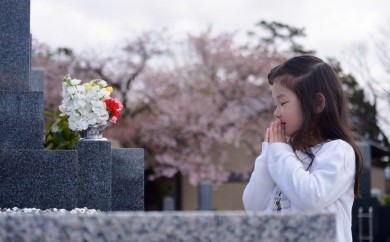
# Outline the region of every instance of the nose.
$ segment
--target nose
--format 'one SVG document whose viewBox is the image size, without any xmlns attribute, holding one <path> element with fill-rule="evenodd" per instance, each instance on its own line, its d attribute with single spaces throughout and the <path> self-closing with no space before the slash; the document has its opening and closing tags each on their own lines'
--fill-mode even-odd
<svg viewBox="0 0 390 242">
<path fill-rule="evenodd" d="M 274 117 L 278 119 L 282 118 L 281 117 L 281 114 L 279 110 L 279 108 L 276 108 L 274 112 Z"/>
</svg>

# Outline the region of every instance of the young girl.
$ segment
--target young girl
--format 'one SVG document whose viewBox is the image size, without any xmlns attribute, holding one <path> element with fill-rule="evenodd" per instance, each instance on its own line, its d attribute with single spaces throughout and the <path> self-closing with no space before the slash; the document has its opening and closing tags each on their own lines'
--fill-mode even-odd
<svg viewBox="0 0 390 242">
<path fill-rule="evenodd" d="M 362 156 L 352 131 L 349 118 L 347 98 L 341 86 L 341 82 L 331 67 L 321 59 L 311 56 L 299 56 L 291 59 L 271 70 L 267 77 L 272 87 L 272 95 L 276 108 L 274 115 L 276 119 L 266 131 L 261 154 L 256 160 L 254 170 L 243 194 L 243 201 L 246 211 L 278 211 L 282 212 L 305 211 L 313 211 L 330 212 L 336 214 L 337 241 L 343 242 L 352 241 L 351 224 L 351 212 L 354 198 L 359 196 L 358 184 L 362 169 Z"/>
</svg>

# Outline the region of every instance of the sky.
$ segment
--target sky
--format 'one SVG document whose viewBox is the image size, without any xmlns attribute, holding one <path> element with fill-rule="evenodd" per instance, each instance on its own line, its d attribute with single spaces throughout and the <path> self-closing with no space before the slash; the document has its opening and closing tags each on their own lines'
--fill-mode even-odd
<svg viewBox="0 0 390 242">
<path fill-rule="evenodd" d="M 254 28 L 255 23 L 261 20 L 278 21 L 301 28 L 305 28 L 307 37 L 300 42 L 309 48 L 315 49 L 320 57 L 337 57 L 343 55 L 347 47 L 356 42 L 367 42 L 377 33 L 379 28 L 390 19 L 390 1 L 385 0 L 264 0 L 131 0 L 31 0 L 31 30 L 33 37 L 54 47 L 68 47 L 80 51 L 90 48 L 107 48 L 116 44 L 125 36 L 134 35 L 150 30 L 159 30 L 166 28 L 176 35 L 184 35 L 189 32 L 199 32 L 211 25 L 215 31 L 237 32 L 243 34 Z"/>
<path fill-rule="evenodd" d="M 249 30 L 253 30 L 256 23 L 262 20 L 277 21 L 301 28 L 305 28 L 306 38 L 298 40 L 308 49 L 314 49 L 320 58 L 334 57 L 341 61 L 343 69 L 354 74 L 357 70 L 351 63 L 352 56 L 349 51 L 358 43 L 372 44 L 379 36 L 380 29 L 387 25 L 390 30 L 390 0 L 384 0 L 164 0 L 31 0 L 31 32 L 34 38 L 54 48 L 61 47 L 70 47 L 78 53 L 92 49 L 105 50 L 120 44 L 123 39 L 136 36 L 145 31 L 167 29 L 175 36 L 184 37 L 188 33 L 199 33 L 211 25 L 215 32 L 235 32 L 242 36 Z M 375 75 L 381 75 L 381 70 L 377 64 L 369 66 Z"/>
</svg>

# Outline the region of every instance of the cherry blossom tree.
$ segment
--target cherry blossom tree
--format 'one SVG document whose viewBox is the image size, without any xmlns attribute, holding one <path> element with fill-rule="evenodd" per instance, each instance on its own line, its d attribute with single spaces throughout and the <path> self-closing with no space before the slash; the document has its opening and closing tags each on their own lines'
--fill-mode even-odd
<svg viewBox="0 0 390 242">
<path fill-rule="evenodd" d="M 237 45 L 234 41 L 234 34 L 220 34 L 214 35 L 210 29 L 197 36 L 190 35 L 181 45 L 188 48 L 184 51 L 188 55 L 181 63 L 170 69 L 150 69 L 142 75 L 141 80 L 145 88 L 138 94 L 148 111 L 141 114 L 132 119 L 125 120 L 123 127 L 110 130 L 110 135 L 127 146 L 145 147 L 145 158 L 147 163 L 154 168 L 155 174 L 152 178 L 163 176 L 171 177 L 178 172 L 188 176 L 190 182 L 194 185 L 203 180 L 209 180 L 218 185 L 227 180 L 231 171 L 226 170 L 224 165 L 229 158 L 227 154 L 228 149 L 221 147 L 244 147 L 255 158 L 258 152 L 263 131 L 272 117 L 272 101 L 268 85 L 264 83 L 264 78 L 271 67 L 280 61 L 280 57 L 275 57 L 261 49 L 253 50 L 244 45 Z M 246 174 L 251 167 L 241 166 L 242 161 L 237 161 L 237 171 Z"/>
<path fill-rule="evenodd" d="M 236 35 L 229 33 L 214 33 L 209 29 L 198 35 L 189 35 L 187 39 L 179 42 L 173 41 L 159 33 L 147 33 L 125 43 L 124 47 L 103 57 L 99 56 L 80 57 L 68 56 L 64 60 L 59 58 L 44 63 L 49 73 L 69 74 L 82 80 L 101 78 L 114 88 L 114 94 L 124 105 L 123 117 L 113 126 L 106 131 L 105 136 L 119 141 L 123 147 L 144 147 L 146 167 L 152 167 L 154 174 L 149 178 L 171 177 L 178 173 L 188 176 L 190 183 L 194 185 L 203 180 L 208 180 L 216 184 L 220 184 L 228 179 L 232 171 L 247 175 L 252 166 L 244 166 L 242 160 L 235 161 L 236 165 L 234 169 L 226 169 L 226 163 L 229 159 L 228 152 L 230 148 L 243 149 L 254 159 L 258 154 L 264 131 L 272 117 L 273 106 L 269 87 L 265 79 L 266 75 L 271 68 L 282 61 L 283 57 L 258 46 L 254 47 L 246 44 L 237 44 L 234 40 Z M 53 74 L 46 77 L 61 80 Z"/>
</svg>

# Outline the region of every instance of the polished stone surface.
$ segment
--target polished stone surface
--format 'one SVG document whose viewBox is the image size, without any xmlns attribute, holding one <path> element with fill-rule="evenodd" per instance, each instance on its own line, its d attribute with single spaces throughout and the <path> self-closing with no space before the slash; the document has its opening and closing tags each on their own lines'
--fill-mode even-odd
<svg viewBox="0 0 390 242">
<path fill-rule="evenodd" d="M 111 142 L 106 140 L 95 141 L 97 140 L 80 139 L 76 145 L 76 149 L 78 153 L 78 203 L 77 207 L 84 207 L 98 209 L 105 211 L 110 211 L 112 202 L 111 198 L 112 196 L 112 165 Z"/>
<path fill-rule="evenodd" d="M 26 91 L 30 91 L 31 50 L 30 19 L 30 0 L 1 0 L 0 23 L 0 90 Z"/>
<path fill-rule="evenodd" d="M 43 114 L 44 107 L 43 92 L 21 91 L 0 91 L 0 149 L 43 149 L 44 129 L 44 118 Z"/>
<path fill-rule="evenodd" d="M 6 150 L 0 150 L 0 208 L 6 208 L 21 207 L 46 209 L 49 208 L 57 208 L 72 209 L 77 206 L 77 151 L 22 150 L 16 150 L 8 149 Z"/>
<path fill-rule="evenodd" d="M 140 148 L 121 148 L 119 149 L 112 149 L 112 211 L 144 211 L 144 150 Z"/>
</svg>

